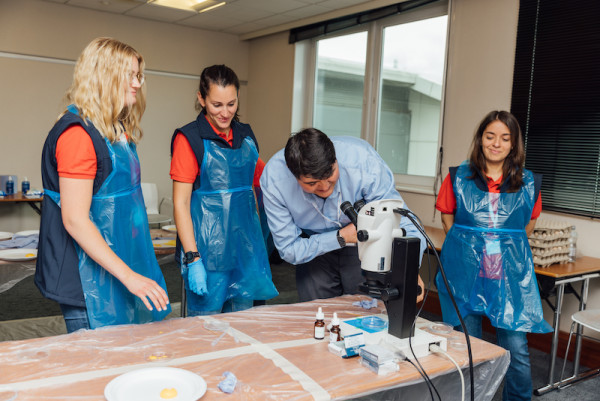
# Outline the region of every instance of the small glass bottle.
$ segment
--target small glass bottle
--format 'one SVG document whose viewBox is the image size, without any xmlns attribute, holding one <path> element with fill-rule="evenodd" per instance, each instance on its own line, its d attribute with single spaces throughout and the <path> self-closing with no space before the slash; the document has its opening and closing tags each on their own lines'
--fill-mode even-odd
<svg viewBox="0 0 600 401">
<path fill-rule="evenodd" d="M 576 245 L 577 241 L 577 235 L 576 228 L 575 226 L 571 226 L 570 232 L 569 243 L 569 252 L 568 256 L 569 258 L 569 262 L 575 262 L 577 251 Z"/>
<path fill-rule="evenodd" d="M 22 192 L 23 195 L 26 195 L 30 188 L 30 183 L 27 178 L 28 177 L 24 177 L 24 178 L 21 184 Z"/>
<path fill-rule="evenodd" d="M 316 315 L 316 320 L 314 324 L 314 338 L 320 340 L 324 339 L 325 334 L 325 330 L 324 315 L 320 306 Z"/>
<path fill-rule="evenodd" d="M 334 342 L 341 341 L 341 332 L 339 324 L 340 324 L 337 314 L 338 313 L 333 312 L 333 318 L 331 323 L 332 325 L 330 331 L 330 342 Z"/>
<path fill-rule="evenodd" d="M 10 195 L 14 194 L 14 182 L 12 176 L 10 176 L 9 175 L 8 180 L 6 183 L 6 191 L 5 191 L 7 195 Z"/>
</svg>

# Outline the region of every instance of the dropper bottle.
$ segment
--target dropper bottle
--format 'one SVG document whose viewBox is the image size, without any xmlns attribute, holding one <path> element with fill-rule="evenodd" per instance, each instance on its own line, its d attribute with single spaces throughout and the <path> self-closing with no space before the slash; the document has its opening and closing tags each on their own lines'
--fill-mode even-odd
<svg viewBox="0 0 600 401">
<path fill-rule="evenodd" d="M 340 324 L 337 314 L 337 313 L 334 312 L 332 322 L 331 321 L 332 326 L 330 330 L 330 342 L 334 342 L 341 341 L 341 332 L 339 324 Z"/>
<path fill-rule="evenodd" d="M 325 330 L 324 315 L 322 311 L 322 307 L 319 307 L 316 316 L 316 320 L 314 324 L 314 338 L 320 340 L 324 339 L 325 334 Z"/>
</svg>

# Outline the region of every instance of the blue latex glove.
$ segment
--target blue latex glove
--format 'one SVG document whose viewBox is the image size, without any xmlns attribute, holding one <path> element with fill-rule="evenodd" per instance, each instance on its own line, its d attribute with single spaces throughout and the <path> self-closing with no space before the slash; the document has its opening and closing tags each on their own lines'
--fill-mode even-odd
<svg viewBox="0 0 600 401">
<path fill-rule="evenodd" d="M 206 271 L 201 258 L 196 261 L 188 264 L 188 283 L 190 290 L 199 295 L 203 295 L 207 294 L 207 282 L 206 284 L 207 276 Z"/>
<path fill-rule="evenodd" d="M 369 310 L 369 309 L 377 307 L 377 299 L 373 298 L 369 301 L 361 300 L 362 301 L 357 301 L 353 303 L 353 306 L 359 306 L 365 309 Z"/>
<path fill-rule="evenodd" d="M 226 378 L 218 384 L 218 388 L 225 393 L 231 394 L 234 390 L 237 382 L 237 380 L 236 376 L 232 373 L 228 371 L 224 371 L 223 376 Z"/>
</svg>

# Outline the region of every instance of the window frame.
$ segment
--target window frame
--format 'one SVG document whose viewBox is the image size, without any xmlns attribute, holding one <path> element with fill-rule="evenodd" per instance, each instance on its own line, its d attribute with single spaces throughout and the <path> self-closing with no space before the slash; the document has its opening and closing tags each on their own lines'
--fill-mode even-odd
<svg viewBox="0 0 600 401">
<path fill-rule="evenodd" d="M 445 91 L 447 72 L 450 20 L 448 1 L 442 1 L 425 6 L 397 15 L 319 37 L 297 42 L 295 44 L 294 96 L 292 118 L 292 128 L 293 132 L 313 125 L 317 62 L 317 44 L 319 40 L 334 38 L 367 31 L 367 45 L 361 125 L 361 138 L 365 140 L 377 149 L 377 136 L 379 120 L 380 87 L 383 46 L 383 30 L 388 27 L 446 15 L 448 19 L 444 55 L 445 59 L 442 83 L 442 95 L 440 103 L 440 115 L 438 133 L 438 150 L 442 144 L 442 130 L 444 118 Z M 435 177 L 401 174 L 394 174 L 396 189 L 404 191 L 422 194 L 435 195 Z M 435 171 L 438 171 L 440 161 L 439 152 L 436 156 Z"/>
</svg>

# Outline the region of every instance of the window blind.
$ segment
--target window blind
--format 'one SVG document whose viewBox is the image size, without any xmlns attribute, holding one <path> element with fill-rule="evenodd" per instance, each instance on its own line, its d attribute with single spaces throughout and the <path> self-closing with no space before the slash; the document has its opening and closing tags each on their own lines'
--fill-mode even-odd
<svg viewBox="0 0 600 401">
<path fill-rule="evenodd" d="M 526 145 L 526 168 L 543 175 L 542 195 L 543 209 L 590 217 L 600 217 L 600 23 L 600 1 L 592 0 L 563 1 L 559 0 L 521 0 L 520 5 L 514 72 L 511 111 L 517 118 L 523 131 Z"/>
<path fill-rule="evenodd" d="M 303 40 L 314 38 L 345 29 L 364 24 L 404 12 L 439 1 L 440 0 L 407 0 L 407 1 L 396 4 L 362 12 L 296 28 L 290 30 L 289 41 L 290 44 Z"/>
</svg>

